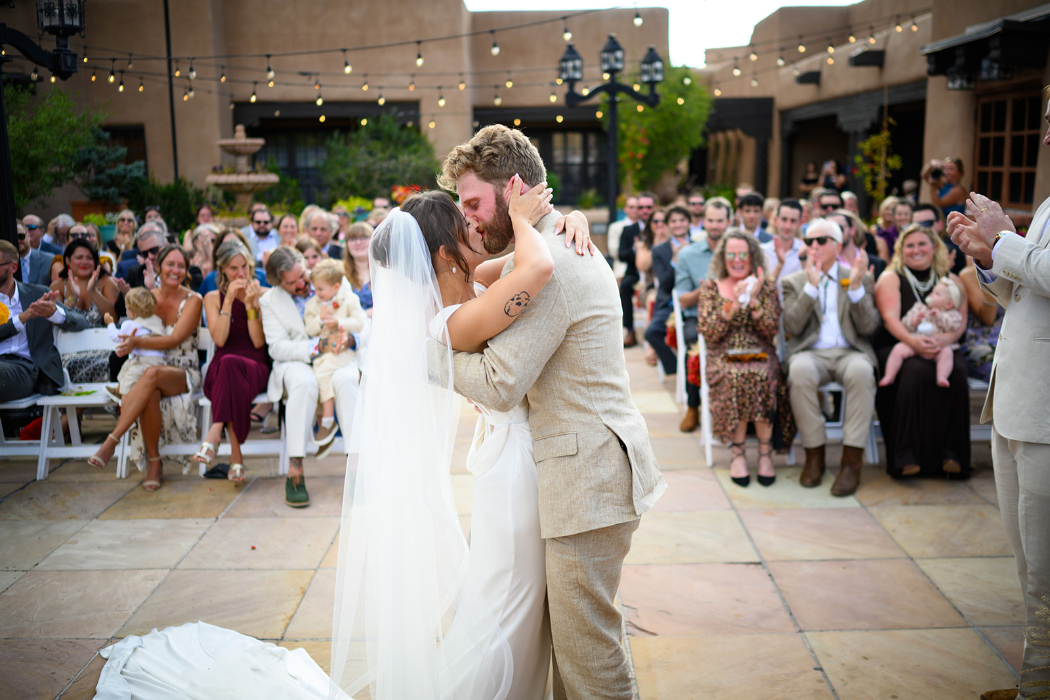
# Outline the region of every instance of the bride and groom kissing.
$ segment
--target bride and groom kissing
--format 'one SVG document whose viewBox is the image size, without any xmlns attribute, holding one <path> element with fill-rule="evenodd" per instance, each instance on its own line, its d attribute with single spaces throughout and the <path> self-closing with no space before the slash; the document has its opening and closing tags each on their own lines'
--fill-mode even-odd
<svg viewBox="0 0 1050 700">
<path fill-rule="evenodd" d="M 498 125 L 484 128 L 446 157 L 438 182 L 459 195 L 459 206 L 446 194 L 433 190 L 412 196 L 375 231 L 370 247 L 375 309 L 368 362 L 351 443 L 339 552 L 331 672 L 333 697 L 369 687 L 372 699 L 544 698 L 551 663 L 554 698 L 631 698 L 630 668 L 621 638 L 621 616 L 614 603 L 624 560 L 641 517 L 666 489 L 649 442 L 646 424 L 632 401 L 622 346 L 621 304 L 612 270 L 590 245 L 585 222 L 577 215 L 562 217 L 550 207 L 544 164 L 524 133 Z M 469 549 L 459 522 L 449 475 L 463 395 L 481 412 L 466 466 L 475 478 Z M 489 260 L 514 241 L 514 254 Z"/>
</svg>

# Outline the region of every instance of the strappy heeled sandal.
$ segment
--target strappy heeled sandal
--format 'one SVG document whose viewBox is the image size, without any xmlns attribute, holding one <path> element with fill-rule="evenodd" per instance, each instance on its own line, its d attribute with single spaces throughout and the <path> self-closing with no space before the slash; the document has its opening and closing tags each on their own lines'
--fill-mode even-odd
<svg viewBox="0 0 1050 700">
<path fill-rule="evenodd" d="M 746 468 L 745 442 L 730 442 L 730 448 L 733 456 L 733 460 L 740 458 L 744 460 Z M 731 480 L 740 487 L 747 487 L 750 483 L 750 472 L 745 476 L 741 477 L 737 477 L 730 475 Z"/>
<path fill-rule="evenodd" d="M 161 479 L 152 480 L 148 479 L 142 482 L 142 488 L 148 492 L 156 492 L 161 486 Z M 149 458 L 149 463 L 151 464 L 155 462 L 162 464 L 162 457 L 157 457 L 155 458 Z"/>
<path fill-rule="evenodd" d="M 88 464 L 98 469 L 104 469 L 108 463 L 108 459 L 104 462 L 98 457 L 98 453 L 94 454 L 86 459 Z M 111 433 L 107 435 L 107 440 L 111 440 L 119 446 L 120 440 Z M 112 459 L 112 454 L 109 458 Z"/>
<path fill-rule="evenodd" d="M 770 467 L 773 468 L 772 459 L 772 439 L 765 440 L 759 439 L 759 468 L 761 471 L 761 459 L 769 459 Z M 758 472 L 757 477 L 758 483 L 765 487 L 771 486 L 776 481 L 776 475 L 766 476 Z"/>
<path fill-rule="evenodd" d="M 191 457 L 192 460 L 209 466 L 214 457 L 217 453 L 217 446 L 204 440 L 199 451 Z M 212 453 L 210 458 L 207 454 L 210 451 Z"/>
<path fill-rule="evenodd" d="M 244 481 L 244 465 L 240 463 L 230 463 L 227 479 L 230 481 L 239 483 Z"/>
</svg>

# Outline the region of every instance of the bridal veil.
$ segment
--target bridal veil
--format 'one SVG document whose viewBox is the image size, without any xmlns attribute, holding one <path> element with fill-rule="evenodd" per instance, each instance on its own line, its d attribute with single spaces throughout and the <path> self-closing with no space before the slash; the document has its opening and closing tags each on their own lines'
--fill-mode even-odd
<svg viewBox="0 0 1050 700">
<path fill-rule="evenodd" d="M 439 344 L 430 337 L 429 326 L 443 305 L 428 249 L 417 221 L 409 214 L 395 208 L 377 229 L 370 244 L 370 266 L 374 305 L 369 351 L 350 442 L 339 543 L 331 667 L 332 698 L 369 687 L 371 700 L 499 700 L 508 694 L 513 671 L 509 645 L 479 591 L 471 589 L 466 577 L 469 551 L 455 508 L 450 476 L 451 457 L 462 400 L 454 393 L 452 353 L 444 324 Z M 444 363 L 446 372 L 428 370 L 428 361 Z M 433 379 L 447 372 L 448 382 L 443 386 Z"/>
</svg>

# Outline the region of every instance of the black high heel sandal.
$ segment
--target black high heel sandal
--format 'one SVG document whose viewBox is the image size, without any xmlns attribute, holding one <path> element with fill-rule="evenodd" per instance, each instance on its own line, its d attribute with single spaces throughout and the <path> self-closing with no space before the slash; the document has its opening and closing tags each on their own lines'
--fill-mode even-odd
<svg viewBox="0 0 1050 700">
<path fill-rule="evenodd" d="M 744 458 L 746 468 L 745 446 L 744 442 L 734 443 L 730 443 L 730 447 L 734 460 L 737 458 Z M 742 477 L 735 477 L 730 475 L 731 480 L 740 487 L 748 487 L 750 483 L 750 473 L 746 476 Z"/>
<path fill-rule="evenodd" d="M 759 460 L 765 458 L 770 460 L 772 466 L 772 439 L 765 440 L 759 439 Z M 756 476 L 758 483 L 765 487 L 768 487 L 775 483 L 776 475 L 769 476 L 765 476 L 760 473 Z"/>
</svg>

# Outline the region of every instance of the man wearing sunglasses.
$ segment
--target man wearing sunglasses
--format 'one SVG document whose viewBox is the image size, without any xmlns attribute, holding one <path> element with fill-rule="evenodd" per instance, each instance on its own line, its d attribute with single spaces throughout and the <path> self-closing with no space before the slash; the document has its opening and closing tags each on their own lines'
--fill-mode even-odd
<svg viewBox="0 0 1050 700">
<path fill-rule="evenodd" d="M 152 255 L 154 263 L 156 259 L 156 254 L 166 243 L 166 235 L 160 226 L 152 222 L 146 222 L 139 230 L 136 236 L 135 247 L 123 253 L 117 267 L 116 276 L 125 279 L 132 287 L 143 286 L 144 277 L 142 271 Z"/>
<path fill-rule="evenodd" d="M 282 241 L 273 226 L 273 217 L 264 205 L 252 213 L 250 220 L 252 233 L 248 239 L 257 261 L 261 263 L 264 253 L 271 251 L 278 247 Z"/>
<path fill-rule="evenodd" d="M 880 317 L 874 303 L 874 279 L 866 252 L 858 249 L 851 268 L 839 264 L 837 259 L 842 246 L 842 230 L 833 222 L 819 217 L 810 223 L 804 238 L 807 254 L 803 269 L 783 279 L 783 325 L 787 340 L 786 362 L 791 405 L 807 458 L 799 481 L 803 487 L 815 487 L 820 484 L 825 467 L 825 421 L 818 398 L 818 387 L 834 380 L 845 387 L 845 414 L 841 466 L 831 490 L 833 496 L 848 496 L 855 492 L 859 484 L 865 446 L 874 409 L 876 355 L 867 337 L 877 329 Z"/>
<path fill-rule="evenodd" d="M 64 253 L 63 249 L 51 243 L 44 240 L 45 230 L 42 219 L 35 215 L 26 215 L 22 221 L 26 228 L 31 247 L 40 251 L 54 255 Z"/>
<path fill-rule="evenodd" d="M 50 270 L 52 256 L 32 248 L 27 229 L 23 223 L 16 221 L 17 235 L 17 246 L 20 260 L 15 276 L 16 281 L 45 286 L 51 285 Z"/>
</svg>

